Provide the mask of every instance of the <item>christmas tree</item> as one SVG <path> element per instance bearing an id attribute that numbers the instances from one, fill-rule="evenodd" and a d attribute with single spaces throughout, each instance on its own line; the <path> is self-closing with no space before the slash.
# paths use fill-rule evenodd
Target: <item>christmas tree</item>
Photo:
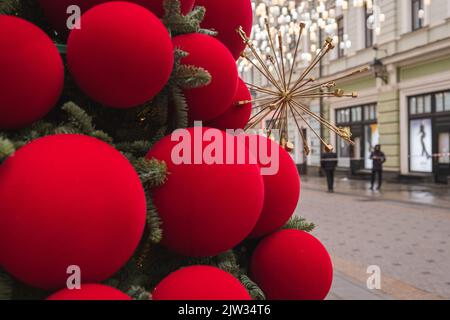
<path id="1" fill-rule="evenodd" d="M 249 90 L 239 78 L 235 61 L 246 46 L 236 31 L 239 27 L 250 36 L 252 13 L 250 1 L 196 0 L 154 0 L 116 1 L 94 0 L 1 0 L 0 5 L 0 164 L 0 299 L 73 299 L 80 292 L 79 298 L 126 299 L 165 299 L 324 299 L 330 288 L 332 276 L 331 260 L 320 242 L 308 234 L 315 226 L 293 215 L 299 198 L 300 182 L 295 165 L 287 152 L 272 140 L 261 137 L 260 141 L 280 152 L 279 171 L 274 175 L 260 176 L 261 163 L 223 164 L 176 165 L 170 157 L 175 144 L 173 134 L 178 128 L 194 134 L 193 121 L 201 120 L 208 126 L 223 129 L 244 128 L 250 117 L 251 106 L 236 103 L 250 98 Z M 63 291 L 78 266 L 81 271 L 82 290 Z M 214 135 L 226 138 L 228 134 L 213 128 Z M 297 293 L 291 295 L 293 285 Z"/>

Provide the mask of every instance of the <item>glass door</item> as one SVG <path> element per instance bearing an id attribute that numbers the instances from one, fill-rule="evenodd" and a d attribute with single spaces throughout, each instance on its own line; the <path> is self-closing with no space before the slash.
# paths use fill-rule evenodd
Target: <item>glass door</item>
<path id="1" fill-rule="evenodd" d="M 445 129 L 441 128 L 437 133 L 437 139 L 438 137 L 437 146 L 437 153 L 435 157 L 436 159 L 436 167 L 435 173 L 436 181 L 446 183 L 448 178 L 450 175 L 450 128 Z"/>

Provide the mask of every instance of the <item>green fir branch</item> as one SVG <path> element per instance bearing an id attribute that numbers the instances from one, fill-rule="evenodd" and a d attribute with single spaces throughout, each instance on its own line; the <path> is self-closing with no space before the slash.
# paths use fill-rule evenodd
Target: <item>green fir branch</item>
<path id="1" fill-rule="evenodd" d="M 5 271 L 0 268 L 0 300 L 11 300 L 13 295 L 14 289 L 14 281 L 10 275 Z"/>
<path id="2" fill-rule="evenodd" d="M 147 196 L 147 225 L 149 229 L 149 236 L 148 238 L 152 243 L 157 244 L 161 242 L 163 234 L 162 225 L 162 221 L 159 216 L 155 207 L 154 206 L 150 196 Z"/>
<path id="3" fill-rule="evenodd" d="M 16 149 L 13 143 L 8 139 L 0 135 L 0 163 L 10 156 L 14 153 Z"/>
<path id="4" fill-rule="evenodd" d="M 138 140 L 137 141 L 116 143 L 116 148 L 120 151 L 133 154 L 137 157 L 142 157 L 146 155 L 150 149 L 152 145 L 150 141 Z"/>
<path id="5" fill-rule="evenodd" d="M 284 229 L 294 229 L 303 231 L 310 232 L 315 228 L 315 224 L 307 222 L 305 218 L 296 216 L 294 216 L 286 223 L 287 224 L 281 228 Z"/>
<path id="6" fill-rule="evenodd" d="M 95 126 L 93 124 L 93 120 L 91 116 L 87 114 L 87 112 L 73 102 L 67 102 L 62 106 L 62 110 L 68 114 L 70 126 L 66 127 L 69 132 L 73 134 L 73 130 L 70 129 L 70 127 L 78 129 L 82 133 L 99 139 L 108 143 L 112 143 L 113 139 L 105 132 L 100 130 L 96 130 Z M 64 128 L 65 127 L 60 127 L 60 130 Z"/>
<path id="7" fill-rule="evenodd" d="M 266 298 L 264 293 L 258 285 L 250 279 L 247 275 L 242 273 L 239 277 L 240 282 L 242 283 L 249 293 L 253 300 L 265 300 Z"/>
<path id="8" fill-rule="evenodd" d="M 175 82 L 178 86 L 184 89 L 190 89 L 202 87 L 206 86 L 210 84 L 212 79 L 211 74 L 206 70 L 202 68 L 191 65 L 186 65 L 180 64 L 176 66 L 174 77 Z"/>
<path id="9" fill-rule="evenodd" d="M 174 128 L 187 128 L 189 124 L 188 109 L 188 105 L 185 97 L 181 89 L 175 85 L 172 88 L 171 93 L 173 104 L 174 109 L 172 114 L 174 121 Z"/>
<path id="10" fill-rule="evenodd" d="M 133 286 L 125 293 L 128 295 L 134 300 L 151 300 L 151 293 L 147 291 L 144 287 L 138 286 Z"/>
<path id="11" fill-rule="evenodd" d="M 167 167 L 166 163 L 155 159 L 149 159 L 142 157 L 133 162 L 133 165 L 140 178 L 142 183 L 145 188 L 150 188 L 162 185 L 166 181 L 167 173 Z"/>
<path id="12" fill-rule="evenodd" d="M 186 15 L 183 15 L 181 11 L 181 6 L 179 0 L 164 0 L 164 6 L 165 14 L 162 20 L 166 27 L 173 37 L 180 34 L 196 33 L 200 31 L 204 32 L 200 25 L 204 18 L 206 11 L 204 7 L 197 6 L 190 12 Z M 213 31 L 209 31 L 213 33 Z"/>
<path id="13" fill-rule="evenodd" d="M 12 14 L 16 13 L 20 4 L 20 1 L 18 0 L 0 0 L 0 14 L 12 15 Z"/>

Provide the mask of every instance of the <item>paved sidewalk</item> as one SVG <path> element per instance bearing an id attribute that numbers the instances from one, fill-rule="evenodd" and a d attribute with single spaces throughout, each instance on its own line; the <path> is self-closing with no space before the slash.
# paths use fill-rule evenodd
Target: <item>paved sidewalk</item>
<path id="1" fill-rule="evenodd" d="M 411 185 L 386 183 L 381 193 L 368 190 L 368 182 L 338 179 L 334 194 L 325 193 L 325 179 L 316 177 L 303 177 L 301 199 L 296 213 L 315 223 L 317 227 L 313 232 L 324 244 L 332 255 L 335 272 L 335 277 L 329 299 L 450 299 L 450 188 L 446 186 Z M 381 270 L 381 290 L 367 290 L 366 281 L 369 276 L 366 272 L 369 265 L 379 266 Z"/>

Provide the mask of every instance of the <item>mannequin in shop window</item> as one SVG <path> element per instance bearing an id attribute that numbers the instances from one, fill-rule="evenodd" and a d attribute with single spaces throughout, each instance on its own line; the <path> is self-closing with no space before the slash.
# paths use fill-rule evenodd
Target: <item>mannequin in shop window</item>
<path id="1" fill-rule="evenodd" d="M 373 152 L 371 153 L 370 158 L 372 160 L 373 164 L 372 168 L 371 185 L 371 191 L 372 189 L 373 191 L 375 182 L 376 176 L 378 176 L 378 183 L 377 190 L 380 190 L 382 183 L 382 179 L 383 165 L 386 161 L 386 159 L 385 154 L 381 151 L 381 147 L 380 145 L 376 145 Z"/>

